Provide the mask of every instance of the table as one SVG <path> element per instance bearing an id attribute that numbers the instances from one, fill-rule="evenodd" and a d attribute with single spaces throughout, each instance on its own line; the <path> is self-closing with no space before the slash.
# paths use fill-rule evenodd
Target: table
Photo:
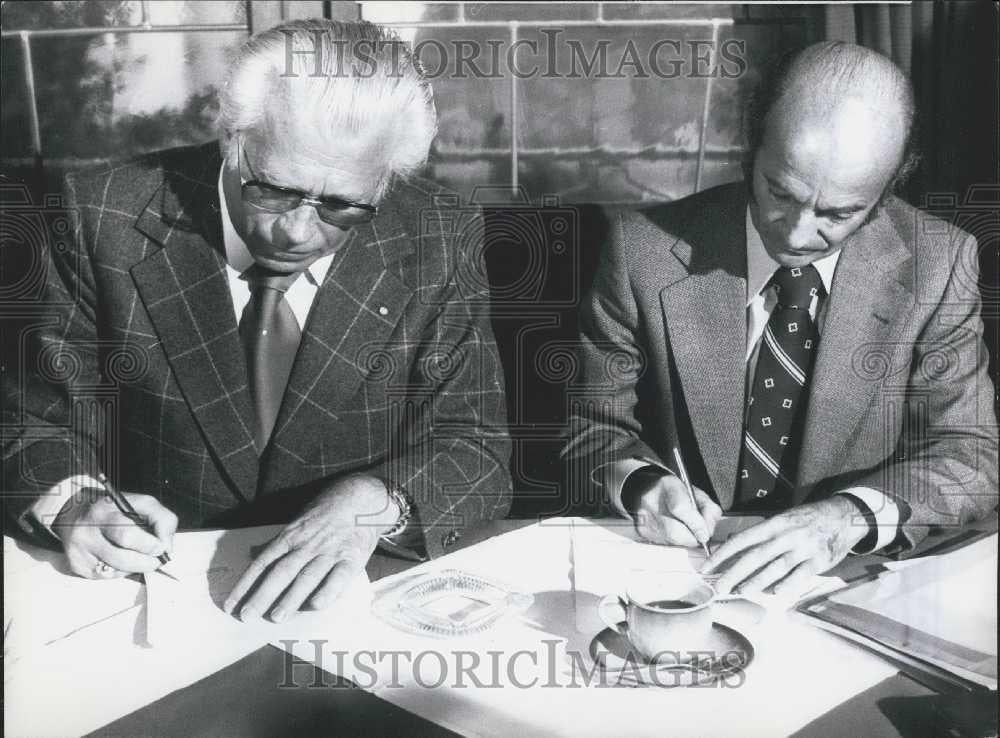
<path id="1" fill-rule="evenodd" d="M 449 731 L 332 676 L 269 645 L 186 688 L 177 691 L 97 731 L 94 735 L 110 736 L 161 735 L 258 735 L 332 733 L 387 735 L 453 735 Z M 934 716 L 933 707 L 936 691 L 900 673 L 862 692 L 804 727 L 797 735 L 808 736 L 842 735 L 895 736 L 926 735 Z M 466 533 L 462 547 L 526 526 L 534 520 L 501 520 Z M 377 552 L 368 566 L 369 576 L 373 581 L 412 567 L 414 563 Z M 869 574 L 878 561 L 872 557 L 851 557 L 833 573 L 848 579 Z M 947 540 L 997 529 L 995 517 Z M 944 544 L 940 538 L 928 540 L 921 548 L 925 551 L 938 549 Z M 294 685 L 288 685 L 285 676 L 290 668 L 295 670 Z"/>

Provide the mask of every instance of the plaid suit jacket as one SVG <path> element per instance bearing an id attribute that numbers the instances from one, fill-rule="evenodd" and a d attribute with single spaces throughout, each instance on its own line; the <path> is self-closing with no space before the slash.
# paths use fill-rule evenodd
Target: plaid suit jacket
<path id="1" fill-rule="evenodd" d="M 216 143 L 159 152 L 119 167 L 67 177 L 68 206 L 79 214 L 72 247 L 48 253 L 47 297 L 52 319 L 34 335 L 36 366 L 15 394 L 21 435 L 4 449 L 8 510 L 19 516 L 43 490 L 72 474 L 102 470 L 123 490 L 153 494 L 178 514 L 182 528 L 285 520 L 335 478 L 360 471 L 400 484 L 413 496 L 429 556 L 457 542 L 465 525 L 506 515 L 511 501 L 510 452 L 501 370 L 489 318 L 489 290 L 481 260 L 481 220 L 477 213 L 438 202 L 442 192 L 422 180 L 396 184 L 373 222 L 356 228 L 336 255 L 313 304 L 270 444 L 259 459 L 252 442 L 253 413 L 244 358 L 226 275 L 217 190 L 221 160 Z"/>
<path id="2" fill-rule="evenodd" d="M 934 525 L 960 525 L 987 512 L 997 504 L 997 431 L 980 310 L 977 243 L 969 234 L 891 197 L 878 216 L 845 243 L 833 282 L 812 378 L 793 505 L 853 486 L 877 488 L 897 500 L 906 519 L 897 546 L 909 550 Z M 672 447 L 680 447 L 692 482 L 713 495 L 725 511 L 735 499 L 745 406 L 746 340 L 746 186 L 738 183 L 708 190 L 673 203 L 613 216 L 610 239 L 580 313 L 581 380 L 573 391 L 568 451 L 579 476 L 610 488 L 607 472 L 628 459 L 672 468 Z"/>

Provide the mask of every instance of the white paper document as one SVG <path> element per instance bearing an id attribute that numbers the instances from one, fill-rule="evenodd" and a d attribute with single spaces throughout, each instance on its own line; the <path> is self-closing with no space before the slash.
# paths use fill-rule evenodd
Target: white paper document
<path id="1" fill-rule="evenodd" d="M 452 568 L 504 583 L 535 597 L 530 610 L 481 634 L 448 640 L 408 634 L 379 621 L 372 623 L 358 646 L 335 642 L 294 642 L 280 644 L 300 658 L 346 678 L 386 700 L 463 735 L 671 736 L 771 736 L 791 733 L 852 696 L 896 672 L 887 662 L 841 639 L 792 620 L 778 607 L 772 617 L 755 617 L 761 607 L 726 605 L 728 618 L 752 643 L 757 655 L 743 674 L 710 687 L 669 689 L 616 687 L 616 679 L 602 679 L 590 656 L 595 637 L 604 627 L 595 608 L 602 595 L 617 592 L 627 567 L 694 567 L 703 553 L 636 543 L 625 526 L 604 527 L 584 519 L 553 519 L 497 537 L 376 583 L 376 596 L 411 585 L 421 573 Z M 793 682 L 808 678 L 812 689 L 795 691 L 796 699 L 777 711 L 765 709 Z"/>
<path id="2" fill-rule="evenodd" d="M 104 620 L 121 615 L 137 615 L 145 603 L 144 587 L 136 578 L 100 580 L 90 580 L 72 575 L 63 553 L 40 548 L 4 537 L 4 657 L 5 671 L 20 659 L 44 647 L 53 645 Z"/>
<path id="3" fill-rule="evenodd" d="M 313 633 L 337 633 L 369 612 L 369 586 L 363 574 L 328 612 L 299 614 L 278 625 L 263 620 L 245 624 L 223 612 L 219 607 L 254 556 L 280 529 L 280 525 L 228 531 L 202 531 L 176 534 L 172 562 L 165 568 L 180 579 L 176 581 L 158 571 L 145 576 L 145 583 L 131 579 L 93 581 L 70 576 L 59 568 L 59 556 L 12 543 L 13 561 L 5 557 L 6 588 L 5 629 L 13 638 L 15 659 L 5 659 L 5 735 L 62 736 L 85 734 L 221 669 L 274 640 L 308 638 Z"/>
<path id="4" fill-rule="evenodd" d="M 883 646 L 993 690 L 997 683 L 997 534 L 948 553 L 916 560 L 909 566 L 882 573 L 872 581 L 864 581 L 802 608 L 826 626 L 846 630 L 845 635 Z"/>

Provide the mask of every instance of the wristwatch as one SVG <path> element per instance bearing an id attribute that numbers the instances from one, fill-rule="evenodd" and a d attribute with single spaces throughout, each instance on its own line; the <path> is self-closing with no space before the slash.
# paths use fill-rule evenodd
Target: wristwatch
<path id="1" fill-rule="evenodd" d="M 390 500 L 396 504 L 400 511 L 399 517 L 391 529 L 380 536 L 384 539 L 391 539 L 396 537 L 404 531 L 410 520 L 412 513 L 412 499 L 408 492 L 402 487 L 393 483 L 386 482 L 386 490 Z"/>

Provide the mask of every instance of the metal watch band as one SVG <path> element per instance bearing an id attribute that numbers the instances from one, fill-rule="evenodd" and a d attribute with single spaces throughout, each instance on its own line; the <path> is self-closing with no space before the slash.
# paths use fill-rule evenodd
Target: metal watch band
<path id="1" fill-rule="evenodd" d="M 392 528 L 382 535 L 381 538 L 390 539 L 397 536 L 405 530 L 411 517 L 412 509 L 412 499 L 405 489 L 395 484 L 387 483 L 386 486 L 387 493 L 391 501 L 395 502 L 400 511 L 400 516 Z"/>

